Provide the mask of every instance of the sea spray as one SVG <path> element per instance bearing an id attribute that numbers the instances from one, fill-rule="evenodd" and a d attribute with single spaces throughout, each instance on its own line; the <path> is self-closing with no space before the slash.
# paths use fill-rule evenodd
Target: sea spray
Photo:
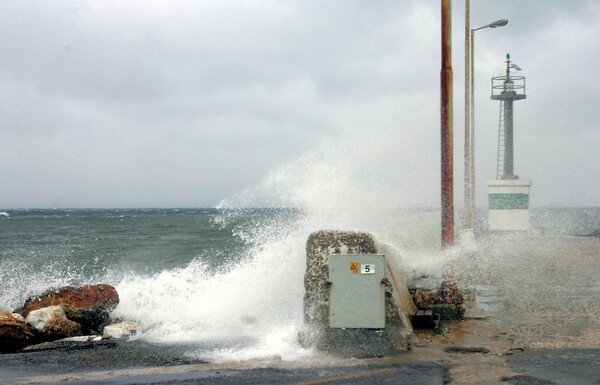
<path id="1" fill-rule="evenodd" d="M 124 279 L 117 287 L 123 299 L 117 310 L 118 314 L 139 321 L 145 332 L 142 337 L 154 342 L 194 345 L 196 354 L 214 360 L 243 359 L 269 357 L 293 358 L 312 353 L 301 349 L 296 338 L 303 321 L 303 278 L 305 269 L 306 241 L 311 232 L 328 229 L 372 232 L 376 239 L 402 258 L 403 265 L 408 267 L 413 256 L 422 261 L 421 254 L 438 256 L 427 261 L 439 271 L 439 213 L 430 209 L 413 209 L 434 201 L 437 193 L 430 187 L 436 183 L 426 177 L 429 173 L 415 171 L 415 164 L 424 160 L 420 151 L 400 151 L 394 136 L 383 139 L 370 135 L 357 135 L 326 142 L 296 160 L 271 171 L 261 183 L 221 202 L 213 222 L 218 226 L 233 225 L 232 233 L 247 245 L 244 255 L 235 263 L 220 271 L 212 272 L 201 261 L 194 261 L 185 267 L 166 271 L 147 277 L 132 277 Z"/>
<path id="2" fill-rule="evenodd" d="M 116 287 L 121 297 L 121 302 L 115 314 L 136 320 L 144 331 L 142 338 L 155 342 L 194 345 L 201 356 L 208 358 L 223 359 L 228 351 L 232 355 L 254 352 L 261 355 L 297 356 L 300 350 L 294 334 L 302 320 L 302 309 L 304 260 L 302 256 L 305 242 L 304 236 L 299 234 L 296 226 L 288 227 L 285 233 L 279 227 L 271 230 L 266 225 L 257 229 L 257 236 L 264 237 L 266 233 L 273 233 L 273 237 L 258 243 L 236 264 L 220 271 L 210 272 L 206 265 L 199 261 L 194 261 L 186 267 L 166 271 L 147 277 L 134 276 L 125 279 Z M 252 229 L 252 221 L 246 221 L 245 226 Z M 240 215 L 227 212 L 224 216 Z M 220 222 L 231 218 L 220 218 Z M 296 223 L 302 219 L 297 217 Z"/>
<path id="3" fill-rule="evenodd" d="M 63 259 L 53 260 L 44 256 L 30 255 L 19 260 L 15 258 L 8 259 L 9 255 L 4 254 L 2 260 L 2 268 L 0 268 L 0 281 L 2 285 L 0 291 L 0 311 L 11 311 L 21 306 L 27 298 L 38 295 L 52 288 L 57 288 L 65 286 L 78 286 L 86 284 L 102 282 L 115 283 L 106 273 L 100 269 L 94 274 L 87 273 L 90 264 L 72 266 Z"/>
<path id="4" fill-rule="evenodd" d="M 401 265 L 407 269 L 439 271 L 444 255 L 439 252 L 439 213 L 434 208 L 439 199 L 437 165 L 431 149 L 408 147 L 402 143 L 414 143 L 414 130 L 397 130 L 390 127 L 378 131 L 376 135 L 369 129 L 349 132 L 318 144 L 315 148 L 297 159 L 272 170 L 261 183 L 224 200 L 214 214 L 211 228 L 204 228 L 192 219 L 196 214 L 167 212 L 162 215 L 140 212 L 133 216 L 125 210 L 119 213 L 120 218 L 99 216 L 102 222 L 88 223 L 90 216 L 85 219 L 90 228 L 100 232 L 87 234 L 90 252 L 101 245 L 102 257 L 112 261 L 99 279 L 104 279 L 116 286 L 121 301 L 114 315 L 137 321 L 143 331 L 138 338 L 160 343 L 189 345 L 191 353 L 214 360 L 271 357 L 292 358 L 312 353 L 302 349 L 297 343 L 297 334 L 303 323 L 303 279 L 306 255 L 305 246 L 310 233 L 321 230 L 366 231 L 400 258 Z M 227 249 L 201 249 L 221 228 L 230 231 L 234 240 Z M 81 283 L 90 282 L 86 274 Z M 118 240 L 119 247 L 110 246 Z M 176 247 L 185 244 L 186 250 Z"/>
<path id="5" fill-rule="evenodd" d="M 306 263 L 306 241 L 312 232 L 322 230 L 367 231 L 399 257 L 404 266 L 409 266 L 412 257 L 423 262 L 421 255 L 438 256 L 428 260 L 427 268 L 439 270 L 439 215 L 435 210 L 413 208 L 434 206 L 439 194 L 434 187 L 438 179 L 428 149 L 408 150 L 401 142 L 408 142 L 409 132 L 387 128 L 375 135 L 367 130 L 355 130 L 346 135 L 323 141 L 312 150 L 295 160 L 274 169 L 258 184 L 222 201 L 214 221 L 217 226 L 233 226 L 233 234 L 247 245 L 244 256 L 223 270 L 211 273 L 201 261 L 194 261 L 185 267 L 166 271 L 147 277 L 127 277 L 116 287 L 123 299 L 117 310 L 120 315 L 135 319 L 145 331 L 143 337 L 155 342 L 196 344 L 199 352 L 212 359 L 230 359 L 268 356 L 295 357 L 299 354 L 310 354 L 298 346 L 297 335 L 303 321 L 303 279 Z"/>

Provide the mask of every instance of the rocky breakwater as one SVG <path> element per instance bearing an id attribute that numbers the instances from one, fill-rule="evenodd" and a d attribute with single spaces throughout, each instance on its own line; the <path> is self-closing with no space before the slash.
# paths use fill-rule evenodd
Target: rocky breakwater
<path id="1" fill-rule="evenodd" d="M 75 287 L 69 286 L 47 291 L 41 295 L 28 298 L 23 306 L 17 309 L 12 313 L 0 313 L 0 352 L 15 352 L 33 344 L 54 341 L 59 339 L 87 335 L 100 335 L 110 321 L 110 312 L 119 304 L 119 297 L 115 288 L 109 285 L 100 284 Z"/>

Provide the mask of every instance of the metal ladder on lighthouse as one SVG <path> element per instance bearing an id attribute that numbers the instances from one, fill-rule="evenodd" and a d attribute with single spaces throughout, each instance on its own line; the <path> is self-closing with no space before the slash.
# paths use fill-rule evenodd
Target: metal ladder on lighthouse
<path id="1" fill-rule="evenodd" d="M 502 100 L 500 101 L 499 124 L 498 137 L 497 160 L 497 170 L 496 179 L 500 180 L 503 174 L 504 170 L 504 162 L 505 154 L 504 137 L 505 136 L 504 129 L 504 101 Z"/>

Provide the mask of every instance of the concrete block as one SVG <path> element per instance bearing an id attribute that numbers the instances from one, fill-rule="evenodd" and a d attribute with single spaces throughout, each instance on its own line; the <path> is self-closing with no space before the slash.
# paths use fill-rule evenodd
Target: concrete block
<path id="1" fill-rule="evenodd" d="M 360 356 L 385 354 L 385 351 L 401 351 L 409 348 L 413 332 L 409 317 L 416 309 L 405 283 L 405 276 L 396 266 L 391 257 L 387 258 L 386 269 L 385 308 L 385 326 L 384 330 L 364 329 L 330 329 L 329 324 L 329 285 L 328 256 L 332 254 L 385 254 L 385 247 L 379 247 L 370 234 L 360 232 L 320 231 L 310 235 L 307 242 L 307 262 L 305 276 L 304 317 L 305 329 L 300 334 L 300 341 L 304 346 L 316 348 L 323 351 Z"/>
<path id="2" fill-rule="evenodd" d="M 523 180 L 516 179 L 512 180 L 499 180 L 488 182 L 489 214 L 488 222 L 489 230 L 496 231 L 518 231 L 529 230 L 530 226 L 529 197 L 531 185 L 531 180 Z"/>

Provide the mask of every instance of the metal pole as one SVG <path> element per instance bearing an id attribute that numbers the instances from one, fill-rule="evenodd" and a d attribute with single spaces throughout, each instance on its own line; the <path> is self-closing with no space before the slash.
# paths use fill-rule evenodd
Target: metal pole
<path id="1" fill-rule="evenodd" d="M 481 29 L 488 28 L 493 28 L 505 26 L 509 21 L 505 19 L 501 19 L 494 22 L 478 28 L 470 30 L 469 43 L 469 47 L 465 47 L 465 50 L 470 50 L 469 59 L 469 63 L 464 65 L 469 67 L 470 78 L 465 81 L 470 81 L 468 101 L 464 101 L 469 104 L 469 129 L 468 140 L 466 137 L 464 141 L 469 143 L 468 156 L 469 159 L 464 161 L 468 164 L 469 177 L 465 176 L 465 184 L 469 183 L 465 190 L 468 191 L 468 201 L 465 195 L 465 228 L 475 228 L 476 204 L 475 147 L 475 101 L 474 91 L 475 87 L 474 54 L 474 32 Z M 468 27 L 466 24 L 465 29 L 465 39 L 467 41 Z M 467 7 L 470 1 L 465 0 Z"/>
<path id="2" fill-rule="evenodd" d="M 505 107 L 504 112 L 505 146 L 504 169 L 504 175 L 502 179 L 514 179 L 514 169 L 513 167 L 514 163 L 513 155 L 514 157 L 513 148 L 513 99 L 509 97 L 504 102 Z M 513 84 L 510 77 L 510 57 L 507 53 L 506 80 L 504 86 L 504 91 L 508 95 L 515 94 L 513 90 Z"/>
<path id="3" fill-rule="evenodd" d="M 442 64 L 440 76 L 441 80 L 441 104 L 440 108 L 441 124 L 441 216 L 442 238 L 442 246 L 447 247 L 453 245 L 454 235 L 453 168 L 453 143 L 452 120 L 453 116 L 452 93 L 451 39 L 451 0 L 441 0 L 441 36 Z"/>
<path id="4" fill-rule="evenodd" d="M 464 85 L 465 89 L 464 118 L 465 122 L 464 153 L 464 221 L 463 228 L 470 228 L 472 227 L 470 219 L 471 215 L 470 211 L 471 207 L 471 170 L 472 166 L 471 159 L 471 140 L 470 117 L 470 71 L 471 67 L 470 48 L 470 0 L 465 0 L 465 83 Z"/>
<path id="5" fill-rule="evenodd" d="M 514 174 L 513 161 L 514 163 L 513 140 L 513 99 L 508 99 L 504 101 L 505 104 L 504 115 L 505 138 L 504 136 L 505 145 L 504 172 L 502 179 L 515 179 Z"/>
<path id="6" fill-rule="evenodd" d="M 475 227 L 475 196 L 476 198 L 475 189 L 475 122 L 474 89 L 475 85 L 474 78 L 474 31 L 471 29 L 470 40 L 470 46 L 471 50 L 470 55 L 470 79 L 471 83 L 470 88 L 470 134 L 471 138 L 470 143 L 471 143 L 470 154 L 470 195 L 471 199 L 470 204 L 470 212 L 471 216 L 470 220 L 471 228 Z"/>

